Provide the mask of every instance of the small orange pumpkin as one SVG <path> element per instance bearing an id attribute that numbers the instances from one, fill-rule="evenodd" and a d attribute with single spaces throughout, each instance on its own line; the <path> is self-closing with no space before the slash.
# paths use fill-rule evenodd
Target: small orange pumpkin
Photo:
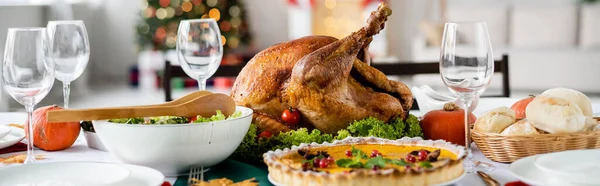
<path id="1" fill-rule="evenodd" d="M 55 105 L 37 108 L 33 113 L 34 146 L 47 151 L 54 151 L 63 150 L 72 146 L 78 137 L 80 132 L 80 122 L 72 122 L 50 123 L 47 122 L 47 112 L 51 110 L 62 110 L 63 108 Z M 25 131 L 27 136 L 29 136 L 28 126 L 25 126 Z"/>
<path id="2" fill-rule="evenodd" d="M 526 118 L 526 108 L 528 105 L 535 97 L 534 95 L 530 95 L 529 97 L 522 99 L 514 103 L 511 107 L 511 108 L 516 114 L 516 119 L 518 120 Z"/>
<path id="3" fill-rule="evenodd" d="M 452 102 L 445 104 L 443 109 L 431 111 L 425 114 L 420 122 L 425 138 L 434 140 L 441 139 L 445 140 L 452 143 L 465 146 L 465 133 L 464 114 L 464 110 L 460 108 Z M 468 117 L 469 124 L 475 123 L 476 119 L 475 115 L 469 112 L 469 119 Z"/>

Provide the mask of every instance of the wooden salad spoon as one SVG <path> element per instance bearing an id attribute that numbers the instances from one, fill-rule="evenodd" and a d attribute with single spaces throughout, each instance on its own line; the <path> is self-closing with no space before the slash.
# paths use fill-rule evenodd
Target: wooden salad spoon
<path id="1" fill-rule="evenodd" d="M 220 110 L 224 115 L 228 116 L 234 113 L 236 108 L 235 103 L 230 96 L 223 94 L 209 94 L 194 98 L 184 103 L 173 105 L 136 106 L 88 109 L 66 110 L 57 110 L 49 111 L 47 117 L 48 122 L 63 122 L 82 121 L 99 120 L 123 118 L 143 117 L 162 116 L 174 116 L 193 117 L 199 115 L 205 117 L 209 117 L 216 114 L 216 110 Z"/>

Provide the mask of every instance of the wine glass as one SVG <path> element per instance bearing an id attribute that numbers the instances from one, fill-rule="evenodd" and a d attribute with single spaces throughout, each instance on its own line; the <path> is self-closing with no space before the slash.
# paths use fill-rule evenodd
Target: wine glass
<path id="1" fill-rule="evenodd" d="M 41 101 L 48 93 L 53 85 L 54 79 L 54 66 L 48 53 L 48 44 L 46 28 L 9 28 L 6 43 L 2 70 L 3 82 L 6 90 L 14 99 L 25 107 L 28 114 L 28 119 L 26 125 L 28 133 L 27 157 L 24 163 L 31 163 L 35 161 L 33 145 L 33 137 L 34 135 L 32 113 L 35 105 Z"/>
<path id="2" fill-rule="evenodd" d="M 176 46 L 177 54 L 181 66 L 188 76 L 198 81 L 199 90 L 206 90 L 206 82 L 216 71 L 220 65 L 223 54 L 223 49 L 219 27 L 214 19 L 194 19 L 192 20 L 184 20 L 180 22 L 179 26 Z"/>
<path id="3" fill-rule="evenodd" d="M 446 23 L 444 30 L 440 56 L 440 73 L 444 83 L 451 91 L 458 96 L 462 103 L 464 108 L 470 108 L 472 102 L 476 99 L 485 91 L 491 80 L 494 70 L 494 60 L 489 36 L 486 23 L 484 22 L 462 22 L 458 23 Z M 465 115 L 464 119 L 465 125 L 465 137 L 467 153 L 467 158 L 464 165 L 467 173 L 470 173 L 479 168 L 483 171 L 490 171 L 494 169 L 493 165 L 474 161 L 471 149 L 471 139 L 470 126 L 468 123 L 468 109 L 465 109 Z M 482 165 L 481 167 L 475 165 Z"/>
<path id="4" fill-rule="evenodd" d="M 89 42 L 85 25 L 82 20 L 72 20 L 70 21 L 48 21 L 47 28 L 50 42 L 50 55 L 55 65 L 55 74 L 56 78 L 63 83 L 64 107 L 69 108 L 70 83 L 79 77 L 85 69 L 89 60 L 90 49 L 89 48 Z"/>

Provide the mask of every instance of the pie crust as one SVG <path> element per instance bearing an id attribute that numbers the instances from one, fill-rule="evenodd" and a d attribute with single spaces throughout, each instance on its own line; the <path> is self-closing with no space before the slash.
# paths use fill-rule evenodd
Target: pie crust
<path id="1" fill-rule="evenodd" d="M 460 177 L 464 171 L 462 163 L 466 156 L 465 147 L 452 144 L 442 140 L 424 140 L 420 138 L 410 138 L 406 137 L 401 139 L 393 140 L 371 137 L 349 137 L 343 140 L 337 140 L 331 143 L 328 142 L 321 144 L 314 143 L 310 144 L 301 144 L 290 149 L 287 148 L 282 150 L 270 151 L 263 155 L 264 161 L 267 165 L 271 179 L 286 186 L 315 186 L 319 185 L 336 186 L 368 185 L 403 186 L 416 185 L 420 186 L 444 183 Z M 379 144 L 405 146 L 417 146 L 439 148 L 455 154 L 458 159 L 445 159 L 439 161 L 445 161 L 440 165 L 432 168 L 419 170 L 409 169 L 404 170 L 393 168 L 382 169 L 377 171 L 366 169 L 356 169 L 351 172 L 338 172 L 332 173 L 320 172 L 295 168 L 289 164 L 290 160 L 285 160 L 287 156 L 293 153 L 297 153 L 298 149 L 335 146 L 342 145 L 356 145 L 359 144 Z"/>

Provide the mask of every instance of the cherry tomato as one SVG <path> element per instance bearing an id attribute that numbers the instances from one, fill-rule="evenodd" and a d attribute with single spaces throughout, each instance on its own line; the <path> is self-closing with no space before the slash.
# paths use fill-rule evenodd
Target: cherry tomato
<path id="1" fill-rule="evenodd" d="M 283 121 L 289 125 L 294 126 L 298 124 L 300 119 L 300 114 L 298 110 L 291 108 L 283 111 L 281 118 Z"/>
<path id="2" fill-rule="evenodd" d="M 412 154 L 407 154 L 405 158 L 406 160 L 407 161 L 411 163 L 415 163 L 416 161 L 416 160 L 415 156 L 411 155 Z"/>
<path id="3" fill-rule="evenodd" d="M 515 182 L 510 182 L 505 184 L 505 186 L 529 186 L 529 185 L 523 182 L 519 181 L 513 181 Z"/>
<path id="4" fill-rule="evenodd" d="M 190 123 L 192 123 L 197 120 L 197 116 L 193 116 L 195 117 L 188 117 L 189 124 Z"/>
<path id="5" fill-rule="evenodd" d="M 428 155 L 428 153 L 424 150 L 420 150 L 418 154 L 418 159 L 419 161 L 423 161 L 427 159 Z"/>
<path id="6" fill-rule="evenodd" d="M 260 138 L 267 138 L 267 139 L 271 137 L 272 135 L 273 134 L 269 131 L 265 131 L 261 132 L 258 136 Z"/>

